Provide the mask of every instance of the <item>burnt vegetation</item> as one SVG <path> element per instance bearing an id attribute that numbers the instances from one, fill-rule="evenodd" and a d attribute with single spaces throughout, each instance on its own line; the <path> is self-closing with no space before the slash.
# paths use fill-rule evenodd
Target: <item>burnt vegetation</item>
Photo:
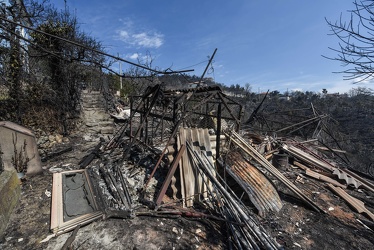
<path id="1" fill-rule="evenodd" d="M 106 53 L 103 45 L 80 29 L 77 17 L 71 14 L 68 9 L 58 11 L 46 1 L 40 2 L 15 0 L 9 6 L 1 5 L 0 23 L 0 121 L 12 121 L 45 135 L 57 133 L 67 137 L 77 131 L 83 109 L 83 89 L 89 96 L 91 91 L 104 96 L 107 113 L 118 112 L 118 107 L 132 109 L 125 121 L 118 122 L 117 131 L 106 145 L 103 137 L 95 148 L 77 164 L 83 170 L 92 162 L 98 165 L 92 168 L 98 183 L 103 175 L 110 194 L 116 194 L 116 190 L 127 190 L 128 183 L 123 180 L 123 171 L 133 185 L 133 191 L 140 204 L 153 208 L 165 204 L 163 199 L 173 175 L 165 182 L 166 171 L 171 163 L 166 153 L 170 150 L 180 156 L 186 151 L 200 172 L 209 175 L 210 158 L 202 158 L 198 151 L 210 151 L 205 148 L 212 136 L 215 143 L 215 153 L 229 155 L 228 159 L 241 167 L 233 176 L 249 168 L 235 152 L 225 152 L 220 143 L 221 137 L 229 138 L 236 148 L 247 152 L 264 169 L 271 173 L 274 166 L 250 145 L 243 146 L 242 139 L 234 130 L 243 131 L 253 144 L 261 144 L 262 139 L 271 139 L 267 145 L 277 147 L 280 155 L 289 149 L 290 163 L 296 158 L 288 147 L 279 148 L 282 141 L 317 142 L 313 145 L 321 151 L 321 157 L 332 159 L 346 170 L 359 173 L 367 177 L 374 177 L 374 91 L 370 88 L 354 86 L 348 93 L 330 93 L 324 88 L 320 93 L 309 91 L 289 91 L 282 93 L 276 90 L 258 93 L 252 91 L 250 83 L 227 86 L 207 77 L 187 74 L 189 70 L 177 72 L 170 69 L 162 70 L 154 66 L 154 59 L 149 53 L 144 61 L 132 62 Z M 334 33 L 344 42 L 336 52 L 341 53 L 335 60 L 355 65 L 353 70 L 343 71 L 351 75 L 348 79 L 367 80 L 372 77 L 371 64 L 361 60 L 371 58 L 362 55 L 371 53 L 358 45 L 354 46 L 349 42 L 358 37 L 352 22 L 348 25 L 342 22 L 336 23 L 328 22 Z M 227 196 L 227 206 L 217 206 L 221 214 L 225 214 L 225 218 L 231 218 L 234 205 L 239 204 L 244 194 L 232 199 L 223 186 L 224 181 L 213 176 L 209 176 L 219 194 L 211 197 Z M 288 168 L 287 178 L 280 173 L 276 182 L 294 188 L 294 183 L 316 195 L 322 190 L 316 185 L 310 185 Z M 357 4 L 352 16 L 359 16 L 361 25 L 371 30 L 365 23 L 368 19 L 361 14 L 366 11 L 372 16 L 371 5 Z M 283 200 L 288 204 L 284 210 L 293 212 L 297 203 L 287 193 L 286 189 L 276 185 Z M 114 208 L 122 202 L 126 213 L 131 210 L 131 194 L 125 192 L 125 196 L 115 197 Z M 275 217 L 266 222 L 264 217 L 262 223 L 272 231 L 286 224 Z M 171 228 L 176 222 L 172 218 L 187 214 L 187 210 L 160 211 L 159 216 L 169 213 Z M 118 73 L 112 70 L 112 65 L 119 62 L 133 65 L 125 72 Z M 25 146 L 15 151 L 19 166 L 24 167 L 27 155 L 23 154 Z M 205 135 L 194 131 L 182 132 L 177 129 L 181 124 L 191 128 L 206 128 Z M 291 236 L 278 236 L 278 243 L 292 247 Z M 207 138 L 206 144 L 190 144 L 187 137 Z M 306 229 L 319 237 L 318 227 L 326 227 L 324 222 Z M 225 221 L 213 214 L 212 218 L 221 219 L 220 223 L 210 224 L 222 230 Z M 177 150 L 174 144 L 178 130 L 182 146 Z M 264 248 L 272 249 L 272 239 L 265 237 Z M 108 217 L 128 218 L 129 214 L 110 214 L 108 209 Z M 327 218 L 316 214 L 310 214 L 311 220 L 319 221 Z M 188 249 L 190 239 L 185 235 L 183 249 Z M 155 191 L 162 188 L 161 194 L 154 205 Z M 243 212 L 239 221 L 248 222 L 247 212 Z M 328 244 L 334 245 L 336 238 L 328 234 Z M 156 216 L 148 211 L 137 211 L 139 216 L 143 215 Z M 149 182 L 156 187 L 150 193 L 146 193 Z M 60 155 L 72 149 L 71 145 L 55 154 Z M 212 231 L 207 243 L 217 241 Z M 139 177 L 139 172 L 148 177 L 141 181 L 132 177 Z M 196 194 L 183 196 L 180 200 L 184 202 Z M 49 212 L 49 201 L 40 206 Z M 229 226 L 235 230 L 246 225 L 238 224 Z M 206 69 L 212 70 L 212 55 Z M 144 229 L 145 222 L 139 223 L 139 231 Z M 173 163 L 175 172 L 179 162 L 180 158 Z M 199 219 L 204 213 L 191 214 Z M 293 219 L 287 213 L 284 217 L 289 221 Z M 273 154 L 276 150 L 270 148 L 267 153 Z M 362 40 L 365 45 L 372 41 Z M 208 192 L 199 190 L 199 195 Z M 313 209 L 320 212 L 318 205 Z M 156 172 L 159 165 L 162 172 Z M 248 229 L 256 228 L 248 224 Z M 0 165 L 2 152 L 0 147 Z M 108 155 L 105 150 L 111 151 Z"/>
<path id="2" fill-rule="evenodd" d="M 1 73 L 0 86 L 0 120 L 14 121 L 25 126 L 46 131 L 57 131 L 62 134 L 67 135 L 73 131 L 81 108 L 80 90 L 88 87 L 94 90 L 102 90 L 108 102 L 107 109 L 114 109 L 113 94 L 119 90 L 122 102 L 126 103 L 130 95 L 142 95 L 147 87 L 159 84 L 163 87 L 178 89 L 198 83 L 202 78 L 184 73 L 176 73 L 169 69 L 162 71 L 153 66 L 154 62 L 150 53 L 145 61 L 139 61 L 122 75 L 121 84 L 118 73 L 111 71 L 110 66 L 121 58 L 109 57 L 101 43 L 81 30 L 76 16 L 72 15 L 68 9 L 58 11 L 46 1 L 41 2 L 31 1 L 13 1 L 11 6 L 3 5 L 1 9 L 0 32 L 0 69 Z M 330 154 L 339 158 L 349 167 L 373 175 L 373 140 L 374 94 L 371 88 L 356 87 L 346 94 L 329 94 L 326 89 L 321 93 L 308 91 L 304 92 L 297 91 L 281 93 L 275 90 L 266 94 L 252 92 L 249 82 L 243 86 L 238 84 L 229 86 L 217 83 L 212 78 L 204 78 L 204 85 L 218 84 L 226 94 L 242 103 L 245 109 L 243 121 L 243 126 L 263 134 L 297 136 L 306 140 L 316 138 L 328 147 L 339 148 L 348 153 L 341 155 Z M 341 21 L 336 23 L 328 22 L 334 32 L 344 42 L 340 46 L 340 56 L 333 59 L 345 62 L 348 66 L 351 62 L 348 57 L 358 56 L 363 60 L 365 54 L 370 55 L 357 45 L 354 47 L 350 39 L 357 38 L 359 33 L 355 28 L 353 17 L 359 17 L 358 24 L 371 30 L 365 23 L 371 15 L 371 5 L 360 5 L 356 3 L 356 9 L 352 13 L 352 20 L 347 24 Z M 356 71 L 350 77 L 361 77 L 366 72 L 355 67 Z M 368 68 L 368 63 L 362 62 L 361 66 Z M 370 37 L 364 43 L 370 43 Z M 342 32 L 348 33 L 343 37 Z"/>

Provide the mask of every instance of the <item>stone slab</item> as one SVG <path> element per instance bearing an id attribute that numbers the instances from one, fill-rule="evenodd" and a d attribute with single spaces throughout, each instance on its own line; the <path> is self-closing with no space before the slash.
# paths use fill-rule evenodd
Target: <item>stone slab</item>
<path id="1" fill-rule="evenodd" d="M 114 132 L 114 128 L 112 127 L 102 127 L 100 130 L 101 134 L 113 134 Z"/>

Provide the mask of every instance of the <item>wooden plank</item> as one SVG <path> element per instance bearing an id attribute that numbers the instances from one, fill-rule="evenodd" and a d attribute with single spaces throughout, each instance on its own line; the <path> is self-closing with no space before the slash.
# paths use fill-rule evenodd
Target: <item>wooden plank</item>
<path id="1" fill-rule="evenodd" d="M 306 166 L 296 161 L 294 161 L 294 165 L 304 170 L 305 170 L 306 175 L 307 175 L 316 179 L 331 183 L 332 184 L 336 186 L 338 186 L 342 188 L 346 188 L 346 186 L 331 178 L 322 174 L 316 172 L 312 170 Z"/>
<path id="2" fill-rule="evenodd" d="M 334 185 L 342 188 L 346 188 L 346 186 L 331 178 L 318 173 L 313 171 L 310 169 L 306 169 L 305 172 L 306 170 L 305 174 L 316 179 L 324 181 L 330 183 Z"/>
<path id="3" fill-rule="evenodd" d="M 363 202 L 351 196 L 342 189 L 339 187 L 335 187 L 334 185 L 330 184 L 328 184 L 328 187 L 339 196 L 345 200 L 349 205 L 354 208 L 354 210 L 361 214 L 362 213 L 366 215 L 373 221 L 374 221 L 374 214 L 369 211 L 365 206 Z"/>
<path id="4" fill-rule="evenodd" d="M 180 160 L 182 156 L 185 151 L 185 145 L 183 144 L 180 149 L 171 166 L 163 184 L 157 199 L 156 202 L 157 206 L 159 206 L 160 205 L 168 187 L 174 174 Z"/>
<path id="5" fill-rule="evenodd" d="M 53 176 L 52 196 L 51 215 L 51 227 L 50 225 L 51 230 L 53 230 L 59 226 L 63 221 L 62 213 L 59 212 L 62 211 L 63 204 L 62 195 L 62 174 L 60 173 L 54 173 Z"/>

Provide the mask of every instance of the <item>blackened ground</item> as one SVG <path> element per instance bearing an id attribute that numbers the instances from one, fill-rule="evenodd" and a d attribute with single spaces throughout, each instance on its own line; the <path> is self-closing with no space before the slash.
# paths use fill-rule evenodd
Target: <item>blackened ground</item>
<path id="1" fill-rule="evenodd" d="M 80 228 L 71 249 L 225 249 L 226 233 L 221 233 L 224 229 L 217 222 L 203 219 L 190 220 L 179 216 L 168 218 L 144 216 L 140 216 L 130 219 L 116 219 L 100 220 Z M 22 183 L 20 200 L 11 217 L 4 237 L 0 242 L 0 249 L 61 249 L 71 233 L 67 233 L 50 239 L 44 243 L 40 242 L 51 234 L 50 229 L 50 216 L 51 200 L 50 193 L 52 189 L 52 174 L 50 170 L 57 169 L 68 170 L 77 169 L 77 163 L 94 145 L 88 146 L 78 138 L 72 138 L 70 143 L 74 146 L 73 150 L 50 160 L 44 163 L 44 171 L 42 175 L 26 178 Z"/>
<path id="2" fill-rule="evenodd" d="M 367 220 L 365 216 L 354 212 L 343 200 L 336 196 L 320 182 L 303 176 L 302 180 L 294 183 L 326 211 L 326 214 L 320 214 L 308 208 L 291 193 L 280 183 L 274 180 L 275 185 L 280 193 L 284 206 L 279 213 L 269 215 L 261 220 L 268 233 L 287 249 L 374 249 L 374 233 L 360 224 L 356 219 Z M 214 221 L 208 220 L 190 220 L 180 217 L 170 218 L 148 217 L 143 216 L 130 219 L 112 219 L 97 221 L 80 228 L 75 240 L 72 245 L 72 249 L 228 249 L 227 234 L 223 226 Z M 48 170 L 60 168 L 65 170 L 74 169 L 79 161 L 95 144 L 89 145 L 77 137 L 70 140 L 73 150 L 43 163 L 45 169 L 42 175 L 29 178 L 23 181 L 21 198 L 11 218 L 6 231 L 5 237 L 1 240 L 0 249 L 60 249 L 71 233 L 67 233 L 51 239 L 43 243 L 40 242 L 50 234 L 50 210 L 51 198 L 48 193 L 52 191 L 52 175 Z M 374 194 L 366 191 L 347 190 L 351 194 L 368 201 L 367 206 L 373 212 L 373 207 L 369 206 Z M 292 182 L 303 172 L 296 169 L 288 169 L 284 173 Z"/>

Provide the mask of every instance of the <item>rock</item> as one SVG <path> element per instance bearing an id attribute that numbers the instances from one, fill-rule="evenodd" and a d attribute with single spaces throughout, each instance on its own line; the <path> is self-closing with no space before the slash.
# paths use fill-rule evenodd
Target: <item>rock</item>
<path id="1" fill-rule="evenodd" d="M 40 145 L 42 145 L 46 143 L 47 141 L 48 143 L 48 137 L 46 136 L 42 136 L 37 140 L 37 144 Z"/>
<path id="2" fill-rule="evenodd" d="M 135 186 L 135 182 L 132 178 L 128 178 L 127 181 L 131 187 Z"/>
<path id="3" fill-rule="evenodd" d="M 301 249 L 301 245 L 295 242 L 293 244 L 296 246 L 300 247 Z"/>
<path id="4" fill-rule="evenodd" d="M 55 137 L 56 142 L 58 143 L 62 143 L 63 139 L 63 136 L 59 134 L 58 133 Z"/>
<path id="5" fill-rule="evenodd" d="M 51 135 L 49 135 L 48 138 L 49 141 L 52 142 L 56 141 L 56 140 L 55 136 Z"/>
<path id="6" fill-rule="evenodd" d="M 92 136 L 89 134 L 85 134 L 83 137 L 84 140 L 87 141 L 92 141 Z"/>
<path id="7" fill-rule="evenodd" d="M 45 194 L 47 197 L 51 197 L 51 192 L 47 190 L 46 189 Z"/>

